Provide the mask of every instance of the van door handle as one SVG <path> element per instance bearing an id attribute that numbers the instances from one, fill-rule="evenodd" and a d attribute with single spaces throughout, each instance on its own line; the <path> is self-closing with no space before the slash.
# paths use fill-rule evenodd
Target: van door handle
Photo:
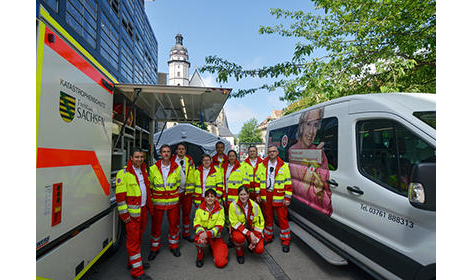
<path id="1" fill-rule="evenodd" d="M 361 195 L 362 195 L 365 193 L 356 186 L 347 186 L 347 190 L 354 193 Z"/>
<path id="2" fill-rule="evenodd" d="M 325 181 L 329 184 L 335 186 L 333 187 L 338 187 L 338 183 L 333 179 L 332 179 Z"/>

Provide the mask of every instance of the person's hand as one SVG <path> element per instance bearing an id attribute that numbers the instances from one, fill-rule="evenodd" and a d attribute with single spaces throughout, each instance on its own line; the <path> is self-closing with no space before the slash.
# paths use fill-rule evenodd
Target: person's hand
<path id="1" fill-rule="evenodd" d="M 284 202 L 283 202 L 285 207 L 288 207 L 290 204 L 290 200 L 284 200 Z"/>
<path id="2" fill-rule="evenodd" d="M 130 221 L 131 223 L 131 218 L 129 215 L 124 221 L 125 224 L 129 223 Z"/>
<path id="3" fill-rule="evenodd" d="M 207 235 L 205 231 L 203 233 L 202 231 L 199 235 L 199 239 L 200 243 L 204 244 L 206 243 Z"/>
<path id="4" fill-rule="evenodd" d="M 252 245 L 253 243 L 253 245 L 257 243 L 258 242 L 258 238 L 256 236 L 252 231 L 250 234 L 250 240 Z"/>
<path id="5" fill-rule="evenodd" d="M 261 200 L 261 196 L 257 196 L 256 199 L 258 203 L 261 203 L 262 199 Z"/>
<path id="6" fill-rule="evenodd" d="M 256 246 L 256 244 L 249 244 L 248 248 L 251 250 L 253 250 Z"/>

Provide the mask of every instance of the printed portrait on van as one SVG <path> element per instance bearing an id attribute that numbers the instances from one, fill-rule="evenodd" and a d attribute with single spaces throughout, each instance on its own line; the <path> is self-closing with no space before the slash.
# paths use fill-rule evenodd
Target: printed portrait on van
<path id="1" fill-rule="evenodd" d="M 315 141 L 317 134 L 321 127 L 324 113 L 324 108 L 318 108 L 312 110 L 303 112 L 300 117 L 296 135 L 295 135 L 297 142 L 290 147 L 288 152 L 289 162 L 293 185 L 293 194 L 296 198 L 323 213 L 330 216 L 333 212 L 332 208 L 331 197 L 332 193 L 327 182 L 330 176 L 327 157 L 324 151 L 325 142 L 321 141 Z"/>
<path id="2" fill-rule="evenodd" d="M 293 197 L 324 214 L 329 216 L 333 213 L 332 206 L 332 192 L 327 182 L 330 178 L 330 172 L 337 170 L 338 164 L 338 119 L 335 117 L 324 117 L 324 107 L 302 112 L 298 118 L 290 125 L 269 130 L 268 144 L 278 146 L 279 155 L 284 161 L 289 163 L 293 187 Z"/>

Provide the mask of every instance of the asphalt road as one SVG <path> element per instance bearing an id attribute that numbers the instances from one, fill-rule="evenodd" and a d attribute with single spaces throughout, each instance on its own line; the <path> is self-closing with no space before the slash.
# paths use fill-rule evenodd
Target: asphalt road
<path id="1" fill-rule="evenodd" d="M 222 269 L 215 267 L 209 247 L 205 249 L 204 266 L 200 268 L 195 267 L 196 249 L 193 243 L 181 239 L 180 247 L 181 257 L 174 257 L 167 246 L 167 231 L 168 225 L 166 219 L 164 219 L 161 239 L 164 244 L 157 257 L 150 263 L 151 267 L 145 272 L 155 280 L 160 279 L 205 279 L 209 280 L 232 279 L 275 279 L 279 280 L 296 279 L 315 279 L 319 280 L 328 279 L 351 279 L 368 280 L 374 278 L 353 264 L 345 266 L 334 266 L 328 263 L 292 233 L 291 238 L 291 245 L 289 254 L 282 252 L 279 238 L 275 235 L 275 240 L 266 246 L 264 255 L 251 254 L 245 248 L 245 264 L 239 264 L 236 260 L 236 253 L 234 248 L 229 248 L 228 265 Z M 127 255 L 124 241 L 119 250 L 114 255 L 100 258 L 82 278 L 87 280 L 126 279 L 131 279 L 130 273 L 126 266 L 127 262 Z M 147 262 L 147 257 L 150 251 L 150 238 L 151 220 L 148 219 L 147 229 L 143 237 L 142 252 L 143 259 Z"/>

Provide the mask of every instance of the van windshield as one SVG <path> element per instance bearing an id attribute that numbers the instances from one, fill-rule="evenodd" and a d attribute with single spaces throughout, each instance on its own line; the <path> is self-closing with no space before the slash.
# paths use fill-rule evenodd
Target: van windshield
<path id="1" fill-rule="evenodd" d="M 436 129 L 436 111 L 423 111 L 421 112 L 414 112 L 413 115 L 421 120 L 433 128 Z"/>

